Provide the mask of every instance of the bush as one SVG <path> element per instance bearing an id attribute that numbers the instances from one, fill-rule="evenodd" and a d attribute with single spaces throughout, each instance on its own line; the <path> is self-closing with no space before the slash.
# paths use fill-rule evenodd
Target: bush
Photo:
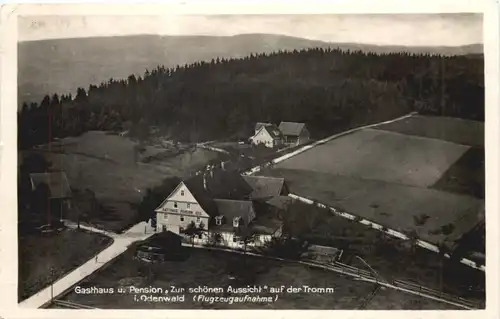
<path id="1" fill-rule="evenodd" d="M 450 223 L 450 224 L 445 225 L 441 227 L 441 233 L 444 235 L 448 235 L 452 233 L 454 231 L 455 227 L 454 225 Z"/>
<path id="2" fill-rule="evenodd" d="M 420 226 L 424 225 L 429 218 L 430 218 L 430 216 L 426 214 L 421 214 L 417 216 L 413 216 L 414 222 L 414 223 L 416 226 Z"/>

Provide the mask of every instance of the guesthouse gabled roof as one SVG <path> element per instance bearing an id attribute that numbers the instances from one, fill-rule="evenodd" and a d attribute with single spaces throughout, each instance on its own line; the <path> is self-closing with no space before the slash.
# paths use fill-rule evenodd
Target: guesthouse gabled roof
<path id="1" fill-rule="evenodd" d="M 48 186 L 50 193 L 50 199 L 62 199 L 71 197 L 71 190 L 65 173 L 61 171 L 56 172 L 34 173 L 30 174 L 32 189 L 35 190 L 42 184 L 46 184 Z"/>
<path id="2" fill-rule="evenodd" d="M 281 122 L 279 126 L 279 129 L 283 135 L 288 136 L 299 136 L 305 127 L 305 123 L 289 122 Z"/>
<path id="3" fill-rule="evenodd" d="M 203 208 L 208 215 L 215 216 L 217 213 L 217 208 L 213 199 L 244 200 L 250 198 L 250 196 L 252 189 L 238 172 L 234 171 L 226 171 L 219 169 L 214 170 L 212 175 L 208 172 L 192 177 L 182 182 L 178 187 L 182 184 L 186 186 L 197 201 Z M 203 180 L 205 175 L 206 181 L 206 189 L 205 189 Z M 160 207 L 164 204 L 162 203 Z"/>

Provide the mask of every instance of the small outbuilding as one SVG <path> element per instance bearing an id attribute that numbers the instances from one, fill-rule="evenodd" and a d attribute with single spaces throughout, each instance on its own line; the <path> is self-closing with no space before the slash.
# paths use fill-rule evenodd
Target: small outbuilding
<path id="1" fill-rule="evenodd" d="M 310 134 L 305 124 L 306 123 L 288 122 L 281 122 L 278 128 L 282 135 L 284 139 L 284 143 L 290 145 L 300 145 L 306 143 L 310 140 Z"/>

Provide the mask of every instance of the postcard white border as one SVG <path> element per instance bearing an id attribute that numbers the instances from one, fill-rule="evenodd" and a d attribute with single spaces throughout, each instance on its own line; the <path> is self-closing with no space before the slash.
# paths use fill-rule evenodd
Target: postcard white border
<path id="1" fill-rule="evenodd" d="M 253 318 L 261 317 L 286 318 L 329 318 L 333 316 L 345 318 L 398 318 L 402 316 L 410 318 L 468 318 L 472 316 L 492 318 L 498 314 L 498 271 L 499 183 L 499 123 L 499 48 L 499 32 L 498 5 L 496 1 L 464 0 L 447 1 L 443 0 L 395 1 L 381 0 L 322 1 L 214 1 L 165 1 L 160 4 L 107 3 L 97 4 L 14 4 L 2 5 L 0 11 L 1 58 L 0 63 L 1 76 L 0 97 L 0 153 L 1 169 L 0 173 L 2 218 L 0 218 L 1 257 L 0 270 L 0 316 L 6 318 L 67 318 L 71 316 L 82 318 L 137 318 L 143 316 L 149 318 Z M 161 310 L 31 310 L 17 308 L 17 169 L 17 138 L 16 134 L 17 88 L 17 15 L 111 15 L 156 15 L 160 12 L 171 14 L 301 14 L 382 13 L 443 13 L 474 12 L 483 13 L 486 97 L 486 169 L 487 289 L 487 309 L 474 311 L 360 311 L 278 310 L 273 311 L 255 310 L 195 310 L 183 311 Z"/>

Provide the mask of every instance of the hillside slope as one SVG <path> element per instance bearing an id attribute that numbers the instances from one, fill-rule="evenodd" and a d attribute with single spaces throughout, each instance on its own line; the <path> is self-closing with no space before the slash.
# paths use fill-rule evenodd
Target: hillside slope
<path id="1" fill-rule="evenodd" d="M 209 61 L 215 57 L 236 58 L 247 56 L 253 53 L 267 53 L 283 50 L 305 49 L 317 47 L 324 48 L 340 48 L 344 50 L 360 50 L 368 52 L 384 53 L 405 51 L 413 53 L 436 53 L 448 55 L 482 54 L 482 45 L 473 45 L 461 47 L 414 47 L 380 46 L 345 43 L 330 43 L 286 36 L 263 34 L 246 34 L 229 37 L 199 36 L 170 36 L 142 35 L 114 37 L 63 39 L 23 42 L 19 44 L 18 77 L 19 90 L 18 94 L 20 102 L 39 102 L 45 94 L 56 93 L 60 94 L 75 93 L 78 87 L 87 88 L 89 84 L 98 84 L 111 78 L 125 78 L 131 74 L 143 74 L 146 69 L 150 70 L 161 64 L 168 68 L 200 61 Z"/>

